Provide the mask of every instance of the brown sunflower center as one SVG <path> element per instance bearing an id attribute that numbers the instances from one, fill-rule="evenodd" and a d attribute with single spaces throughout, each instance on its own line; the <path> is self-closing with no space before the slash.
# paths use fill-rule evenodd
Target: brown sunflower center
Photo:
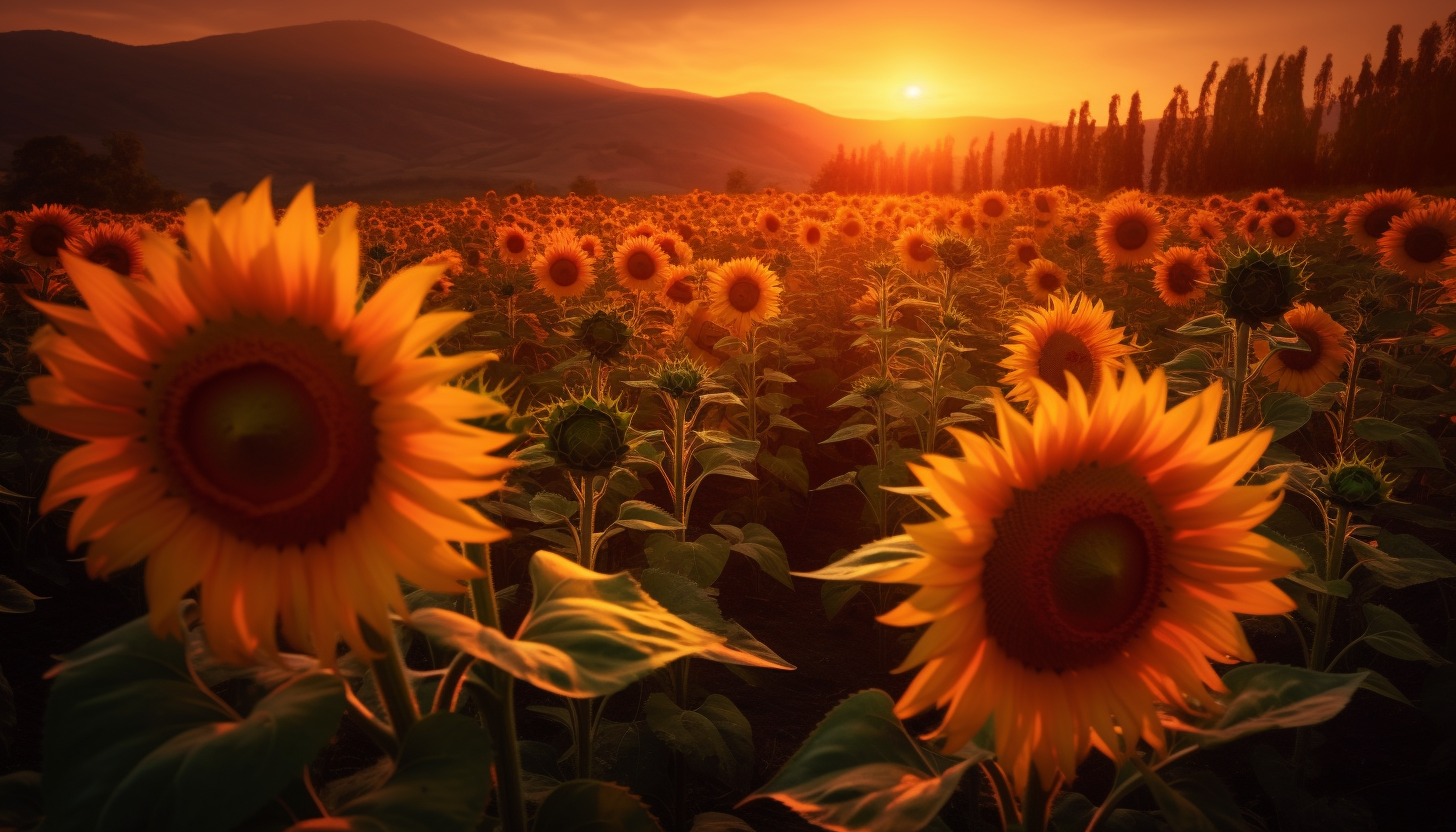
<path id="1" fill-rule="evenodd" d="M 1271 230 L 1276 237 L 1285 238 L 1292 236 L 1296 230 L 1296 222 L 1293 217 L 1286 215 L 1280 215 L 1273 220 L 1270 225 Z"/>
<path id="2" fill-rule="evenodd" d="M 1043 345 L 1038 363 L 1038 376 L 1064 396 L 1068 389 L 1065 374 L 1070 372 L 1089 396 L 1095 394 L 1099 380 L 1096 363 L 1090 349 L 1082 339 L 1065 331 L 1058 331 L 1051 334 Z"/>
<path id="3" fill-rule="evenodd" d="M 1045 291 L 1053 291 L 1061 287 L 1061 278 L 1057 273 L 1049 269 L 1038 272 L 1037 280 L 1038 286 Z"/>
<path id="4" fill-rule="evenodd" d="M 228 532 L 252 543 L 284 547 L 322 541 L 338 530 L 367 502 L 379 457 L 371 394 L 354 381 L 354 361 L 320 331 L 291 322 L 276 326 L 257 318 L 241 318 L 206 325 L 176 350 L 179 359 L 160 368 L 153 382 L 153 400 L 149 409 L 150 439 L 158 449 L 159 467 L 170 482 L 172 492 Z"/>
<path id="5" fill-rule="evenodd" d="M 104 266 L 114 272 L 124 276 L 131 274 L 133 265 L 130 253 L 120 245 L 110 244 L 102 244 L 95 248 L 87 255 L 87 259 L 94 263 Z"/>
<path id="6" fill-rule="evenodd" d="M 1388 230 L 1393 219 L 1403 212 L 1398 206 L 1382 206 L 1374 208 L 1367 213 L 1362 221 L 1362 229 L 1370 238 L 1379 239 Z"/>
<path id="7" fill-rule="evenodd" d="M 1038 252 L 1034 245 L 1024 244 L 1017 247 L 1017 259 L 1024 265 L 1028 265 L 1034 260 L 1038 258 Z"/>
<path id="8" fill-rule="evenodd" d="M 1303 344 L 1309 347 L 1309 351 L 1291 350 L 1281 350 L 1278 354 L 1279 361 L 1287 368 L 1298 371 L 1308 370 L 1318 363 L 1323 353 L 1322 340 L 1318 332 L 1302 328 L 1294 328 L 1295 333 Z"/>
<path id="9" fill-rule="evenodd" d="M 777 233 L 781 227 L 780 222 L 776 216 L 769 215 L 764 218 L 764 229 L 770 233 Z"/>
<path id="10" fill-rule="evenodd" d="M 1262 212 L 1267 212 L 1271 210 L 1271 203 L 1266 199 L 1260 199 L 1254 202 L 1255 210 Z"/>
<path id="11" fill-rule="evenodd" d="M 1034 206 L 1037 211 L 1044 214 L 1052 212 L 1050 202 L 1045 195 L 1039 194 L 1034 197 Z"/>
<path id="12" fill-rule="evenodd" d="M 998 199 L 987 199 L 982 206 L 982 211 L 987 217 L 994 218 L 1000 217 L 1005 211 L 1005 206 L 1003 202 Z"/>
<path id="13" fill-rule="evenodd" d="M 1159 602 L 1168 530 L 1145 479 L 1123 467 L 1100 468 L 1090 464 L 1053 476 L 1032 490 L 1013 490 L 1013 503 L 994 523 L 996 539 L 985 556 L 982 583 L 988 632 L 1006 654 L 1032 669 L 1060 671 L 1099 664 L 1116 656 L 1141 631 Z"/>
<path id="14" fill-rule="evenodd" d="M 1119 222 L 1114 231 L 1114 238 L 1120 248 L 1130 251 L 1138 250 L 1145 244 L 1149 236 L 1149 228 L 1141 218 L 1135 217 L 1130 217 Z"/>
<path id="15" fill-rule="evenodd" d="M 576 284 L 580 276 L 580 270 L 576 262 L 569 257 L 558 257 L 550 266 L 548 273 L 552 282 L 561 287 L 568 287 Z"/>
<path id="16" fill-rule="evenodd" d="M 912 259 L 918 262 L 924 262 L 929 260 L 933 255 L 933 251 L 926 241 L 921 238 L 914 238 L 909 243 L 907 247 L 907 252 Z"/>
<path id="17" fill-rule="evenodd" d="M 680 304 L 686 304 L 692 302 L 694 295 L 693 287 L 685 280 L 678 280 L 668 287 L 665 293 L 668 298 Z"/>
<path id="18" fill-rule="evenodd" d="M 729 287 L 727 295 L 729 303 L 734 309 L 742 313 L 747 313 L 757 308 L 761 295 L 761 290 L 757 281 L 750 277 L 740 277 Z"/>
<path id="19" fill-rule="evenodd" d="M 1432 263 L 1443 258 L 1449 249 L 1451 242 L 1440 229 L 1429 225 L 1421 225 L 1413 229 L 1406 234 L 1403 245 L 1406 255 L 1416 262 L 1422 264 Z"/>
<path id="20" fill-rule="evenodd" d="M 56 225 L 50 224 L 39 224 L 31 230 L 28 241 L 31 249 L 37 254 L 43 257 L 53 258 L 57 256 L 59 251 L 66 243 L 67 235 L 64 229 Z"/>
<path id="21" fill-rule="evenodd" d="M 857 237 L 862 231 L 862 226 L 857 220 L 850 220 L 841 225 L 841 234 L 847 237 Z"/>
<path id="22" fill-rule="evenodd" d="M 506 241 L 506 249 L 513 254 L 519 254 L 524 250 L 526 242 L 523 236 L 518 234 L 511 234 Z"/>
<path id="23" fill-rule="evenodd" d="M 1185 295 L 1190 293 L 1194 290 L 1197 277 L 1197 272 L 1191 264 L 1183 261 L 1174 261 L 1168 265 L 1166 273 L 1166 285 L 1171 292 L 1178 295 Z"/>
<path id="24" fill-rule="evenodd" d="M 644 251 L 636 251 L 629 256 L 626 262 L 626 268 L 628 275 L 634 279 L 644 281 L 652 278 L 656 271 L 656 262 L 650 254 Z"/>
<path id="25" fill-rule="evenodd" d="M 817 245 L 821 239 L 822 233 L 818 227 L 810 227 L 805 234 L 806 241 L 811 245 Z"/>

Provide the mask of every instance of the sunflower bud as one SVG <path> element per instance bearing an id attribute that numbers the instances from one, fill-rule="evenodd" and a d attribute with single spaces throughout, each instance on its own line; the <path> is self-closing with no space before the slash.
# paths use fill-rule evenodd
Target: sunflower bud
<path id="1" fill-rule="evenodd" d="M 870 399 L 879 399 L 894 390 L 895 382 L 887 377 L 873 376 L 858 378 L 852 385 L 853 392 Z"/>
<path id="2" fill-rule="evenodd" d="M 940 262 L 953 274 L 960 272 L 973 267 L 978 263 L 979 257 L 975 248 L 967 241 L 959 236 L 951 234 L 944 234 L 937 237 L 931 246 Z"/>
<path id="3" fill-rule="evenodd" d="M 621 463 L 629 451 L 627 436 L 631 415 L 618 409 L 615 400 L 598 401 L 589 395 L 555 404 L 544 421 L 545 434 L 544 447 L 563 467 L 582 473 L 605 473 Z"/>
<path id="4" fill-rule="evenodd" d="M 1262 250 L 1251 248 L 1229 262 L 1218 285 L 1218 294 L 1224 305 L 1226 318 L 1253 327 L 1277 321 L 1293 307 L 1294 299 L 1303 288 L 1303 275 L 1299 264 L 1294 262 L 1287 251 Z"/>
<path id="5" fill-rule="evenodd" d="M 707 376 L 707 370 L 703 365 L 689 358 L 685 358 L 661 363 L 649 373 L 649 380 L 652 386 L 676 399 L 688 398 L 699 392 Z"/>
<path id="6" fill-rule="evenodd" d="M 621 356 L 629 344 L 634 334 L 632 327 L 615 309 L 602 308 L 590 312 L 578 320 L 573 336 L 582 349 L 604 363 L 611 363 Z"/>
<path id="7" fill-rule="evenodd" d="M 1391 489 L 1391 482 L 1384 477 L 1381 465 L 1372 459 L 1357 458 L 1349 461 L 1339 461 L 1327 469 L 1319 488 L 1330 502 L 1345 509 L 1354 510 L 1374 507 L 1387 499 Z"/>
<path id="8" fill-rule="evenodd" d="M 368 247 L 365 251 L 366 256 L 377 262 L 382 261 L 387 258 L 389 251 L 385 245 L 377 243 Z"/>

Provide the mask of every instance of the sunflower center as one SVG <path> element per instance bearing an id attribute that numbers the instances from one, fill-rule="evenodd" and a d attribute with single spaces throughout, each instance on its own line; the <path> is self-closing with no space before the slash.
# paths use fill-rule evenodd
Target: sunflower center
<path id="1" fill-rule="evenodd" d="M 780 228 L 780 223 L 777 217 L 771 215 L 765 218 L 764 225 L 765 230 L 771 233 L 777 233 Z"/>
<path id="2" fill-rule="evenodd" d="M 573 285 L 578 281 L 580 274 L 579 268 L 573 260 L 567 257 L 560 257 L 551 264 L 548 274 L 553 283 L 562 287 L 568 287 Z"/>
<path id="3" fill-rule="evenodd" d="M 1141 631 L 1157 605 L 1161 589 L 1167 526 L 1144 478 L 1123 467 L 1100 468 L 1090 464 L 1053 476 L 1032 490 L 1013 490 L 1013 503 L 994 523 L 996 538 L 985 557 L 982 585 L 988 632 L 1007 655 L 1032 669 L 1060 671 L 1099 664 L 1116 656 Z"/>
<path id="4" fill-rule="evenodd" d="M 911 258 L 918 262 L 924 262 L 929 260 L 933 256 L 933 251 L 926 241 L 919 238 L 910 241 L 907 247 L 907 252 Z"/>
<path id="5" fill-rule="evenodd" d="M 1417 263 L 1428 264 L 1443 258 L 1450 247 L 1450 241 L 1440 229 L 1427 225 L 1422 225 L 1413 229 L 1405 236 L 1403 247 L 1406 254 Z"/>
<path id="6" fill-rule="evenodd" d="M 1254 206 L 1257 211 L 1264 212 L 1268 212 L 1272 206 L 1266 199 L 1260 199 L 1255 202 Z"/>
<path id="7" fill-rule="evenodd" d="M 111 244 L 105 244 L 95 248 L 88 254 L 87 259 L 94 263 L 102 265 L 116 273 L 125 276 L 130 274 L 132 270 L 132 259 L 128 251 L 120 246 Z"/>
<path id="8" fill-rule="evenodd" d="M 748 313 L 757 307 L 761 296 L 761 289 L 755 280 L 746 277 L 739 279 L 730 286 L 727 294 L 729 303 L 733 308 L 741 313 Z"/>
<path id="9" fill-rule="evenodd" d="M 844 236 L 851 237 L 856 237 L 861 233 L 862 229 L 861 225 L 857 221 L 851 220 L 844 223 L 841 227 L 841 232 Z"/>
<path id="10" fill-rule="evenodd" d="M 1031 245 L 1020 245 L 1017 250 L 1017 259 L 1024 265 L 1029 265 L 1033 260 L 1037 259 L 1038 253 L 1035 247 Z"/>
<path id="11" fill-rule="evenodd" d="M 1287 368 L 1298 371 L 1308 370 L 1318 363 L 1323 351 L 1320 335 L 1314 331 L 1298 328 L 1293 329 L 1302 343 L 1309 347 L 1309 351 L 1289 350 L 1281 350 L 1278 354 L 1280 362 Z"/>
<path id="12" fill-rule="evenodd" d="M 1270 227 L 1275 236 L 1284 238 L 1294 235 L 1296 228 L 1296 223 L 1293 217 L 1286 215 L 1282 215 L 1273 220 Z"/>
<path id="13" fill-rule="evenodd" d="M 189 501 L 194 509 L 231 533 L 252 543 L 282 547 L 324 540 L 339 529 L 367 502 L 379 457 L 373 421 L 374 398 L 354 381 L 354 361 L 320 331 L 290 321 L 278 326 L 254 317 L 206 325 L 178 348 L 178 359 L 160 368 L 153 382 L 150 441 L 158 448 L 159 466 L 170 482 L 174 494 Z"/>
<path id="14" fill-rule="evenodd" d="M 1044 270 L 1039 273 L 1038 278 L 1038 284 L 1041 289 L 1048 291 L 1052 291 L 1060 288 L 1061 284 L 1060 277 L 1054 272 L 1050 270 Z"/>
<path id="15" fill-rule="evenodd" d="M 992 218 L 1000 217 L 1005 212 L 1005 206 L 999 199 L 989 199 L 983 205 L 982 210 L 985 215 Z"/>
<path id="16" fill-rule="evenodd" d="M 525 240 L 522 235 L 514 234 L 507 238 L 506 243 L 506 247 L 508 251 L 514 254 L 519 254 L 525 249 Z"/>
<path id="17" fill-rule="evenodd" d="M 1184 295 L 1191 293 L 1195 289 L 1196 272 L 1192 265 L 1181 261 L 1175 261 L 1168 266 L 1166 282 L 1168 289 L 1175 294 Z"/>
<path id="18" fill-rule="evenodd" d="M 1114 237 L 1119 247 L 1129 251 L 1140 249 L 1146 242 L 1149 236 L 1149 230 L 1147 226 L 1140 218 L 1131 217 L 1121 221 L 1115 228 Z"/>
<path id="19" fill-rule="evenodd" d="M 1385 206 L 1371 209 L 1362 220 L 1362 229 L 1370 238 L 1379 239 L 1388 230 L 1393 219 L 1402 212 L 1396 206 Z"/>
<path id="20" fill-rule="evenodd" d="M 1051 334 L 1043 345 L 1038 365 L 1038 376 L 1065 397 L 1068 389 L 1065 374 L 1070 372 L 1089 396 L 1095 394 L 1098 382 L 1096 363 L 1089 348 L 1081 338 L 1064 331 L 1058 331 Z"/>
<path id="21" fill-rule="evenodd" d="M 626 267 L 628 273 L 633 279 L 645 281 L 651 278 L 656 273 L 656 263 L 648 252 L 638 251 L 630 255 L 627 260 Z"/>
<path id="22" fill-rule="evenodd" d="M 816 227 L 811 227 L 806 231 L 805 238 L 810 245 L 817 245 L 821 238 L 821 231 Z"/>
<path id="23" fill-rule="evenodd" d="M 1043 195 L 1039 194 L 1034 197 L 1034 206 L 1037 211 L 1044 214 L 1052 212 L 1051 211 L 1050 201 Z"/>
<path id="24" fill-rule="evenodd" d="M 679 280 L 670 285 L 665 293 L 668 298 L 680 304 L 686 304 L 691 302 L 694 298 L 693 287 L 685 280 Z"/>
<path id="25" fill-rule="evenodd" d="M 65 230 L 58 226 L 49 224 L 41 224 L 32 229 L 29 236 L 29 246 L 37 254 L 43 257 L 54 258 L 65 244 L 67 237 Z"/>

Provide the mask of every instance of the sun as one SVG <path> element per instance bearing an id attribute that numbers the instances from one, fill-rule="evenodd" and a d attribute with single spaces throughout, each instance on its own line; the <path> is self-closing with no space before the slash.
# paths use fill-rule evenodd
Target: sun
<path id="1" fill-rule="evenodd" d="M 910 85 L 905 88 L 904 93 L 904 97 L 912 99 L 917 99 L 921 97 L 922 93 L 922 89 L 918 86 L 914 85 Z"/>

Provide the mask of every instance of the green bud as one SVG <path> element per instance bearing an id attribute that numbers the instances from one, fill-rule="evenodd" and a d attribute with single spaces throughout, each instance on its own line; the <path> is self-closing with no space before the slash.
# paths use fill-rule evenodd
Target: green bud
<path id="1" fill-rule="evenodd" d="M 614 400 L 599 402 L 589 395 L 581 398 L 556 403 L 544 420 L 545 435 L 544 448 L 564 467 L 582 473 L 605 473 L 620 464 L 629 452 L 627 438 L 631 415 L 618 409 Z"/>
<path id="2" fill-rule="evenodd" d="M 582 349 L 604 363 L 612 363 L 624 353 L 634 334 L 632 327 L 616 309 L 601 308 L 590 312 L 577 321 L 573 335 Z"/>
<path id="3" fill-rule="evenodd" d="M 1391 490 L 1391 482 L 1384 477 L 1380 465 L 1372 460 L 1356 458 L 1350 461 L 1341 461 L 1333 465 L 1326 472 L 1320 489 L 1331 503 L 1350 510 L 1370 508 L 1386 500 Z"/>
<path id="4" fill-rule="evenodd" d="M 1301 266 L 1292 259 L 1287 251 L 1263 250 L 1251 248 L 1228 262 L 1217 287 L 1217 294 L 1222 301 L 1227 319 L 1255 328 L 1278 320 L 1293 307 L 1295 297 L 1303 290 L 1303 275 Z"/>

